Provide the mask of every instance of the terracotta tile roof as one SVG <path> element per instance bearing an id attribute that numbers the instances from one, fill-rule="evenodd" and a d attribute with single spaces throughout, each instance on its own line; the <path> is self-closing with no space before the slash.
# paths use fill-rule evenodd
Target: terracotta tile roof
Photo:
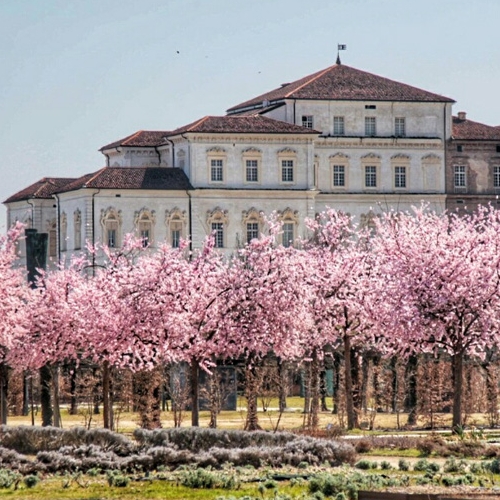
<path id="1" fill-rule="evenodd" d="M 230 116 L 251 116 L 264 115 L 269 112 L 278 108 L 285 106 L 284 102 L 275 105 L 257 108 L 249 109 L 250 110 L 237 111 L 231 114 Z"/>
<path id="2" fill-rule="evenodd" d="M 172 131 L 167 135 L 172 136 L 190 132 L 207 133 L 245 133 L 288 134 L 309 134 L 318 135 L 320 132 L 300 126 L 253 114 L 249 116 L 244 115 L 228 116 L 207 116 L 197 121 Z"/>
<path id="3" fill-rule="evenodd" d="M 357 100 L 380 101 L 431 102 L 456 102 L 449 98 L 379 76 L 340 64 L 330 67 L 298 80 L 291 83 L 283 84 L 281 87 L 227 109 L 228 113 L 240 109 L 261 104 L 264 101 L 269 101 L 270 104 L 287 98 L 294 99 L 327 100 Z"/>
<path id="4" fill-rule="evenodd" d="M 452 138 L 458 140 L 485 140 L 500 141 L 500 127 L 488 126 L 488 125 L 476 122 L 466 119 L 464 120 L 454 116 L 453 118 L 452 133 Z"/>
<path id="5" fill-rule="evenodd" d="M 164 141 L 164 137 L 170 132 L 166 131 L 143 131 L 141 130 L 122 139 L 106 145 L 99 149 L 101 151 L 114 148 L 121 146 L 134 147 L 153 147 L 161 145 Z"/>
<path id="6" fill-rule="evenodd" d="M 105 189 L 139 189 L 162 190 L 181 190 L 192 189 L 190 182 L 183 170 L 176 168 L 154 167 L 137 167 L 133 168 L 125 167 L 105 167 L 94 173 L 85 175 L 64 187 L 58 192 L 66 192 L 73 191 L 84 188 Z"/>
<path id="7" fill-rule="evenodd" d="M 51 199 L 53 194 L 57 192 L 65 186 L 75 181 L 75 178 L 67 178 L 45 177 L 40 180 L 9 197 L 4 203 L 8 203 L 36 198 L 37 199 Z"/>

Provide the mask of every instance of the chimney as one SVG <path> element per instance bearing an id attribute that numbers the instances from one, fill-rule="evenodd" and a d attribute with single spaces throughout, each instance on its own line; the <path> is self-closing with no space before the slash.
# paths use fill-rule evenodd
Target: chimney
<path id="1" fill-rule="evenodd" d="M 458 119 L 461 120 L 465 121 L 466 119 L 466 112 L 462 111 L 458 112 Z"/>

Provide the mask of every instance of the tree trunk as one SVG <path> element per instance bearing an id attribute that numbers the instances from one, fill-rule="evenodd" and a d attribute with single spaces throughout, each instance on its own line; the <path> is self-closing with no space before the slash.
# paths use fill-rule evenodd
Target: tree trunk
<path id="1" fill-rule="evenodd" d="M 333 368 L 334 372 L 333 377 L 333 384 L 332 395 L 333 405 L 332 414 L 338 414 L 339 410 L 339 403 L 338 399 L 340 394 L 341 376 L 341 358 L 338 353 L 334 353 L 333 364 Z"/>
<path id="2" fill-rule="evenodd" d="M 460 351 L 452 356 L 453 376 L 453 409 L 452 430 L 457 431 L 462 425 L 462 402 L 463 380 L 463 367 L 464 353 Z"/>
<path id="3" fill-rule="evenodd" d="M 40 396 L 41 404 L 42 422 L 42 426 L 53 426 L 53 414 L 51 402 L 51 392 L 52 374 L 51 370 L 49 366 L 45 365 L 39 369 L 40 379 Z"/>
<path id="4" fill-rule="evenodd" d="M 54 410 L 54 426 L 60 428 L 58 427 L 62 427 L 62 424 L 60 412 L 60 396 L 59 377 L 60 371 L 59 366 L 53 366 L 53 388 Z"/>
<path id="5" fill-rule="evenodd" d="M 310 389 L 310 411 L 308 417 L 308 426 L 310 429 L 317 430 L 319 423 L 320 395 L 320 375 L 319 362 L 316 350 L 313 353 L 312 359 L 310 363 L 310 371 L 309 369 L 310 379 L 309 383 Z"/>
<path id="6" fill-rule="evenodd" d="M 358 427 L 358 422 L 357 415 L 354 408 L 352 375 L 351 364 L 351 344 L 349 335 L 345 334 L 344 337 L 344 358 L 345 380 L 345 394 L 346 402 L 347 424 L 348 431 Z"/>
<path id="7" fill-rule="evenodd" d="M 257 405 L 258 392 L 260 387 L 258 369 L 255 365 L 247 366 L 245 372 L 245 391 L 247 402 L 247 415 L 245 425 L 245 430 L 250 431 L 261 430 L 258 420 Z"/>
<path id="8" fill-rule="evenodd" d="M 399 386 L 397 364 L 397 359 L 394 355 L 390 360 L 390 367 L 392 376 L 391 379 L 391 387 L 392 391 L 391 398 L 391 410 L 394 414 L 398 412 L 398 394 Z"/>
<path id="9" fill-rule="evenodd" d="M 417 395 L 417 381 L 418 359 L 416 355 L 411 355 L 408 359 L 406 367 L 406 388 L 405 407 L 405 411 L 408 412 L 408 416 L 407 425 L 416 425 L 417 421 L 417 406 L 418 402 Z"/>
<path id="10" fill-rule="evenodd" d="M 190 379 L 191 401 L 191 424 L 194 428 L 199 426 L 199 361 L 193 358 L 190 365 Z"/>
<path id="11" fill-rule="evenodd" d="M 102 374 L 103 396 L 103 425 L 105 429 L 111 429 L 110 408 L 110 369 L 108 360 L 103 362 Z"/>
<path id="12" fill-rule="evenodd" d="M 78 413 L 77 385 L 77 369 L 75 365 L 70 365 L 70 402 L 69 415 L 77 415 Z"/>
<path id="13" fill-rule="evenodd" d="M 0 363 L 0 419 L 2 425 L 6 425 L 8 416 L 8 388 L 9 370 L 8 366 L 4 363 Z"/>
<path id="14" fill-rule="evenodd" d="M 283 361 L 279 360 L 278 363 L 279 390 L 279 411 L 284 412 L 287 407 L 287 400 L 288 376 L 289 378 L 288 370 L 286 365 Z"/>
<path id="15" fill-rule="evenodd" d="M 489 359 L 482 363 L 482 366 L 486 374 L 486 387 L 487 407 L 487 411 L 489 418 L 489 423 L 491 427 L 498 425 L 499 416 L 498 411 L 498 378 L 495 371 L 495 367 Z"/>
<path id="16" fill-rule="evenodd" d="M 27 416 L 29 415 L 30 403 L 30 384 L 31 376 L 27 373 L 29 372 L 24 371 L 23 374 L 23 393 L 22 414 L 23 416 Z"/>
<path id="17" fill-rule="evenodd" d="M 359 407 L 357 404 L 358 409 L 366 413 L 368 406 L 368 382 L 370 374 L 370 365 L 371 357 L 369 353 L 365 353 L 362 357 L 361 362 L 361 381 L 359 393 Z M 356 373 L 355 365 L 355 361 L 354 357 L 351 361 L 352 364 L 353 376 L 354 377 Z"/>
<path id="18" fill-rule="evenodd" d="M 151 430 L 161 428 L 160 395 L 161 379 L 160 370 L 156 368 L 150 371 L 143 370 L 138 372 L 133 375 L 134 389 L 134 405 L 139 413 L 141 426 L 142 428 Z"/>

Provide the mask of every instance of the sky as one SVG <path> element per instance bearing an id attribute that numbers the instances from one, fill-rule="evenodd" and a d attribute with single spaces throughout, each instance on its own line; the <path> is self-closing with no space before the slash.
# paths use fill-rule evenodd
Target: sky
<path id="1" fill-rule="evenodd" d="M 78 177 L 105 166 L 105 158 L 97 149 L 139 130 L 171 130 L 207 115 L 223 115 L 229 107 L 334 64 L 339 43 L 348 45 L 341 55 L 341 63 L 456 99 L 453 112 L 466 111 L 469 119 L 492 125 L 500 125 L 500 0 L 485 0 L 227 0 L 0 0 L 0 201 L 44 177 Z M 0 209 L 0 233 L 5 231 L 6 211 Z"/>

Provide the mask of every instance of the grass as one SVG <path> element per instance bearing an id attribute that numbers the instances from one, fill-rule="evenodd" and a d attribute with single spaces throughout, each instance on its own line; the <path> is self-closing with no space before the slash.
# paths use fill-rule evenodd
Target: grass
<path id="1" fill-rule="evenodd" d="M 243 486 L 241 490 L 228 492 L 227 490 L 217 489 L 206 490 L 202 489 L 192 489 L 163 481 L 139 482 L 131 482 L 127 488 L 109 487 L 105 480 L 93 480 L 85 489 L 75 484 L 63 489 L 63 481 L 59 478 L 49 478 L 42 481 L 35 487 L 31 489 L 21 487 L 17 490 L 0 490 L 0 497 L 28 500 L 45 500 L 68 499 L 89 500 L 112 499 L 164 499 L 175 500 L 204 499 L 214 499 L 221 496 L 230 494 L 237 497 L 248 495 L 257 495 L 257 488 L 255 484 Z"/>
<path id="2" fill-rule="evenodd" d="M 288 408 L 280 417 L 277 398 L 272 398 L 266 402 L 269 409 L 263 412 L 262 401 L 259 397 L 259 423 L 264 430 L 274 430 L 279 421 L 279 430 L 301 429 L 305 420 L 302 411 L 304 404 L 304 398 L 298 397 L 289 397 L 287 400 Z M 398 428 L 398 416 L 391 413 L 376 413 L 373 423 L 373 431 L 368 430 L 368 416 L 360 415 L 360 421 L 365 424 L 363 429 L 354 430 L 349 434 L 360 435 L 367 435 L 380 432 L 385 430 Z M 240 430 L 244 428 L 246 413 L 246 400 L 242 397 L 238 397 L 237 411 L 222 411 L 218 417 L 218 427 L 226 429 L 235 429 Z M 127 412 L 115 412 L 118 422 L 117 431 L 126 433 L 130 433 L 139 426 L 139 419 L 137 413 Z M 62 411 L 62 423 L 64 428 L 75 426 L 85 426 L 86 420 L 83 414 L 70 416 L 63 406 Z M 328 425 L 340 426 L 339 417 L 329 412 L 320 412 L 319 419 L 319 429 L 325 429 Z M 31 425 L 31 416 L 13 416 L 8 419 L 8 425 Z M 173 412 L 166 411 L 161 414 L 162 427 L 174 427 Z M 486 418 L 480 414 L 475 414 L 470 417 L 470 421 L 477 425 L 486 425 Z M 209 411 L 201 411 L 200 416 L 200 426 L 208 427 L 210 419 Z M 91 427 L 102 427 L 103 423 L 102 415 L 92 415 Z M 191 413 L 187 411 L 183 415 L 182 427 L 187 427 L 191 426 Z M 440 414 L 440 420 L 444 425 L 451 426 L 451 414 Z M 407 414 L 399 413 L 399 425 L 403 427 L 407 420 Z M 421 418 L 417 427 L 407 431 L 413 433 L 419 432 L 418 426 L 425 426 L 425 419 Z M 41 425 L 41 413 L 37 412 L 35 416 L 35 425 Z M 400 429 L 397 433 L 403 433 Z"/>

